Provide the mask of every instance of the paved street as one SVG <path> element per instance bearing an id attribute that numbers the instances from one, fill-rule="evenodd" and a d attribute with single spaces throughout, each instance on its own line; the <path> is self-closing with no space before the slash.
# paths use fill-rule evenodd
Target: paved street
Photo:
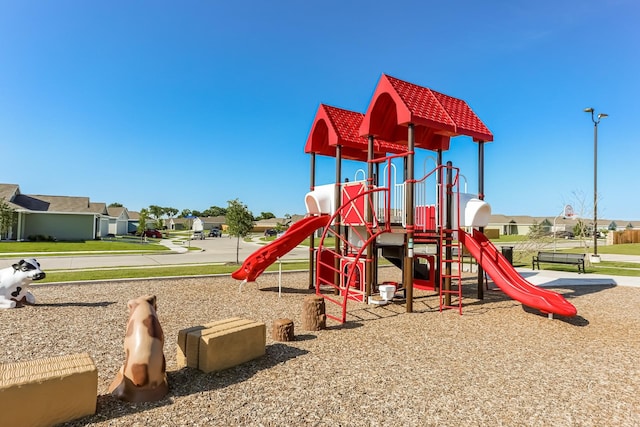
<path id="1" fill-rule="evenodd" d="M 96 255 L 82 256 L 43 256 L 38 259 L 44 270 L 79 269 L 102 267 L 171 265 L 184 264 L 217 263 L 236 262 L 236 249 L 237 239 L 225 237 L 218 238 L 208 238 L 204 240 L 193 240 L 189 245 L 203 249 L 199 251 L 189 250 L 180 253 L 172 251 L 142 254 Z M 240 263 L 261 246 L 260 244 L 240 241 L 239 252 Z M 281 259 L 285 260 L 308 259 L 309 253 L 308 247 L 296 247 Z M 0 265 L 9 265 L 23 257 L 19 255 L 10 256 L 4 256 L 0 258 Z"/>

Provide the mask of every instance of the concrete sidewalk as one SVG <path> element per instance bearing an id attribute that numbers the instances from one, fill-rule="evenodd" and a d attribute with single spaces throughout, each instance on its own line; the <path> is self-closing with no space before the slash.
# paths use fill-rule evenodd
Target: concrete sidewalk
<path id="1" fill-rule="evenodd" d="M 168 239 L 163 239 L 158 243 L 166 247 L 173 252 L 178 253 L 184 253 L 188 252 L 188 248 L 182 245 L 178 245 L 173 242 L 172 240 Z"/>
<path id="2" fill-rule="evenodd" d="M 610 285 L 623 286 L 640 287 L 640 277 L 606 275 L 591 273 L 582 274 L 575 272 L 558 271 L 548 270 L 533 270 L 529 268 L 519 267 L 515 269 L 528 281 L 536 286 L 547 287 L 556 287 L 585 285 L 612 286 Z"/>

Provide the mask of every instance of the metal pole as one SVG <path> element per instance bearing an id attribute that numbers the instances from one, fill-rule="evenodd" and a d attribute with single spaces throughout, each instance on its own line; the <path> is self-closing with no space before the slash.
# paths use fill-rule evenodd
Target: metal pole
<path id="1" fill-rule="evenodd" d="M 367 245 L 366 254 L 367 264 L 366 262 L 365 294 L 367 298 L 372 294 L 372 290 L 374 271 L 373 267 L 374 247 L 375 242 L 373 241 Z M 367 173 L 367 190 L 372 190 L 374 186 L 373 184 L 374 174 L 374 166 L 372 161 L 374 157 L 374 137 L 371 135 L 368 136 L 368 149 L 367 158 L 368 162 Z M 371 192 L 365 202 L 366 203 L 365 207 L 367 227 L 372 229 L 373 217 L 373 207 L 374 209 Z"/>
<path id="2" fill-rule="evenodd" d="M 485 199 L 484 178 L 484 141 L 480 141 L 478 144 L 478 197 L 481 201 Z M 483 285 L 484 279 L 484 272 L 478 261 L 477 266 L 477 299 L 484 299 L 484 289 Z M 479 232 L 484 233 L 484 227 L 479 227 Z"/>
<path id="3" fill-rule="evenodd" d="M 608 117 L 608 114 L 602 113 L 597 114 L 597 117 L 595 117 L 595 110 L 592 108 L 585 108 L 583 112 L 591 113 L 591 118 L 594 125 L 594 206 L 593 227 L 594 251 L 594 258 L 597 260 L 598 255 L 597 250 L 597 200 L 598 197 L 597 192 L 597 137 L 598 125 L 601 119 Z"/>
<path id="4" fill-rule="evenodd" d="M 406 163 L 405 194 L 406 235 L 406 251 L 403 266 L 403 282 L 406 292 L 406 312 L 413 312 L 413 293 L 414 243 L 414 212 L 415 208 L 414 203 L 414 151 L 415 147 L 414 132 L 414 124 L 409 122 L 408 129 L 408 149 L 409 153 L 406 159 Z"/>
<path id="5" fill-rule="evenodd" d="M 334 248 L 335 252 L 338 256 L 334 259 L 334 266 L 335 270 L 334 277 L 334 283 L 335 287 L 334 291 L 337 296 L 340 292 L 338 287 L 341 286 L 341 268 L 340 266 L 341 260 L 338 255 L 341 255 L 341 241 L 340 236 L 342 235 L 341 230 L 341 217 L 339 213 L 335 217 L 335 243 Z M 336 166 L 335 177 L 334 200 L 335 208 L 338 212 L 341 205 L 341 179 L 342 152 L 341 145 L 336 145 Z"/>
<path id="6" fill-rule="evenodd" d="M 593 228 L 594 250 L 594 256 L 598 256 L 597 247 L 597 128 L 599 121 L 594 121 L 594 224 Z"/>
<path id="7" fill-rule="evenodd" d="M 308 289 L 315 289 L 315 264 L 314 260 L 315 248 L 315 231 L 310 235 L 309 256 L 309 278 Z M 312 192 L 315 188 L 315 159 L 315 153 L 311 153 L 310 160 L 310 189 Z"/>
<path id="8" fill-rule="evenodd" d="M 448 161 L 446 165 L 446 207 L 445 230 L 445 236 L 444 238 L 446 243 L 445 250 L 445 260 L 447 261 L 445 265 L 445 276 L 443 286 L 446 292 L 444 296 L 444 306 L 451 306 L 451 287 L 452 265 L 450 261 L 452 258 L 452 246 L 451 246 L 453 238 L 451 230 L 453 225 L 453 212 L 452 175 L 452 162 Z"/>
<path id="9" fill-rule="evenodd" d="M 436 209 L 436 224 L 437 232 L 440 233 L 443 226 L 443 219 L 439 213 L 444 211 L 442 209 L 443 195 L 442 191 L 443 185 L 442 165 L 443 159 L 443 153 L 441 149 L 438 149 L 437 154 L 437 165 L 438 169 L 437 174 L 437 186 Z M 437 260 L 435 268 L 435 284 L 439 290 L 442 285 L 442 252 L 442 248 L 440 244 L 436 244 L 436 256 Z"/>

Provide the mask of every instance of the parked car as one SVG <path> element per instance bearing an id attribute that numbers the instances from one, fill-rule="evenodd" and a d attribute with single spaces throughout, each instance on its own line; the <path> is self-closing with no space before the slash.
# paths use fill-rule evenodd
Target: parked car
<path id="1" fill-rule="evenodd" d="M 268 229 L 264 231 L 264 236 L 269 237 L 273 237 L 277 236 L 277 231 L 274 229 Z"/>
<path id="2" fill-rule="evenodd" d="M 572 239 L 574 238 L 574 233 L 569 231 L 559 231 L 555 233 L 555 237 L 557 238 Z"/>
<path id="3" fill-rule="evenodd" d="M 221 237 L 222 235 L 222 233 L 220 229 L 216 228 L 212 228 L 209 232 L 208 237 Z"/>
<path id="4" fill-rule="evenodd" d="M 159 230 L 155 229 L 149 229 L 145 231 L 141 234 L 135 231 L 135 235 L 139 236 L 141 235 L 145 237 L 159 238 L 163 237 L 161 232 Z"/>
<path id="5" fill-rule="evenodd" d="M 193 240 L 204 240 L 205 238 L 204 232 L 202 231 L 194 231 L 190 238 Z"/>

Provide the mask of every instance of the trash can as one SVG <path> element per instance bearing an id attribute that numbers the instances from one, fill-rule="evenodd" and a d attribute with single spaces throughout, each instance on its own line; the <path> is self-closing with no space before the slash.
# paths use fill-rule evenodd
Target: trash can
<path id="1" fill-rule="evenodd" d="M 513 265 L 513 246 L 502 246 L 501 249 L 502 255 L 508 260 L 511 265 Z"/>

